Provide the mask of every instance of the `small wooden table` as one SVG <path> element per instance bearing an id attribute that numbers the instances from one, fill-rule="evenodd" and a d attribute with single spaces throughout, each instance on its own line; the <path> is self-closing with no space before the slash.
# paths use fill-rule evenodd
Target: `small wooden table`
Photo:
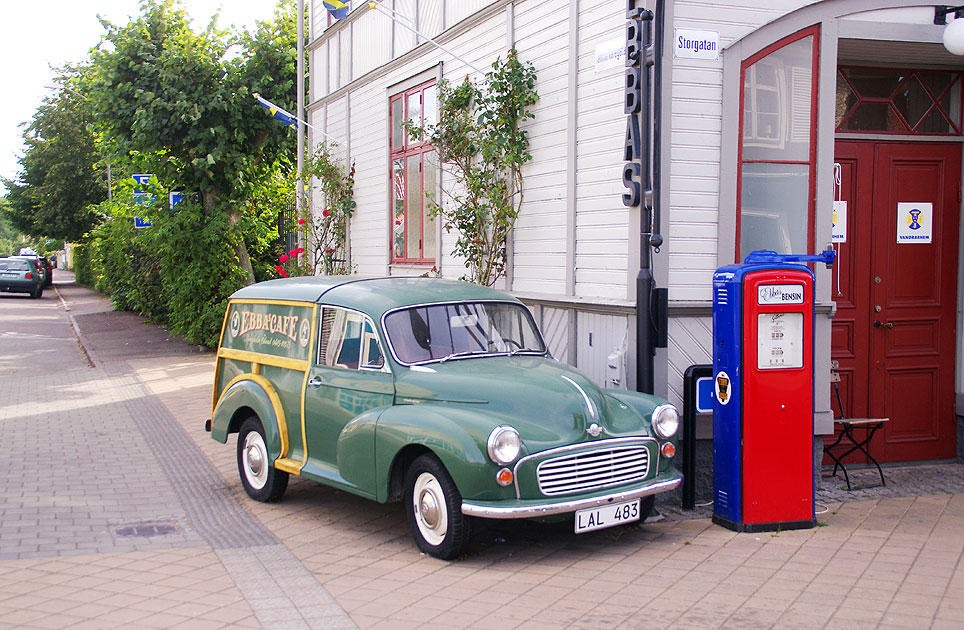
<path id="1" fill-rule="evenodd" d="M 866 448 L 875 434 L 890 418 L 841 418 L 833 420 L 835 424 L 840 425 L 842 429 L 833 443 L 824 447 L 824 453 L 834 460 L 835 465 L 831 476 L 835 477 L 838 467 L 843 470 L 847 484 L 847 489 L 851 491 L 851 486 L 848 473 L 842 460 L 851 454 L 857 451 L 864 453 L 869 460 L 876 466 L 880 476 L 882 486 L 886 485 L 881 466 Z M 841 444 L 845 436 L 850 442 L 850 448 L 839 456 L 834 453 L 834 449 L 848 447 L 847 443 Z M 856 428 L 863 428 L 867 429 L 865 436 L 861 441 L 853 433 Z"/>

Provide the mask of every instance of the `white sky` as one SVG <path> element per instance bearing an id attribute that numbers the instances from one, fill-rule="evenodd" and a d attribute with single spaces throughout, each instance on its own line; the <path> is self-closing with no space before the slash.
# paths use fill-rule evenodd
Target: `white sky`
<path id="1" fill-rule="evenodd" d="M 138 0 L 20 0 L 3 3 L 3 16 L 0 20 L 0 49 L 2 88 L 0 95 L 0 177 L 15 179 L 20 169 L 17 161 L 24 151 L 21 123 L 29 122 L 44 96 L 51 93 L 44 85 L 50 85 L 55 74 L 50 68 L 86 59 L 89 49 L 97 43 L 104 31 L 98 20 L 98 14 L 114 24 L 126 24 L 131 17 L 141 14 Z M 249 29 L 253 28 L 256 20 L 267 20 L 273 17 L 276 0 L 181 0 L 196 26 L 202 29 L 217 10 L 221 9 L 220 26 L 233 24 Z M 7 191 L 0 183 L 0 196 Z"/>

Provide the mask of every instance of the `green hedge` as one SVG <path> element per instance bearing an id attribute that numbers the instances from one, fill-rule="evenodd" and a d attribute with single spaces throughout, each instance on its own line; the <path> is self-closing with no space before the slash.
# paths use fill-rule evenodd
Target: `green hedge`
<path id="1" fill-rule="evenodd" d="M 217 345 L 228 297 L 245 284 L 245 274 L 236 260 L 236 243 L 242 236 L 240 228 L 230 229 L 223 213 L 205 214 L 198 202 L 179 203 L 176 215 L 158 207 L 150 211 L 152 228 L 135 229 L 133 225 L 133 207 L 111 202 L 104 209 L 112 218 L 95 228 L 74 251 L 74 270 L 78 281 L 109 297 L 117 309 L 133 311 L 185 337 L 189 342 L 213 347 Z M 248 250 L 260 281 L 265 270 L 271 268 L 277 235 L 266 241 L 263 226 L 260 233 L 252 235 Z M 146 210 L 141 206 L 138 211 L 142 216 Z"/>

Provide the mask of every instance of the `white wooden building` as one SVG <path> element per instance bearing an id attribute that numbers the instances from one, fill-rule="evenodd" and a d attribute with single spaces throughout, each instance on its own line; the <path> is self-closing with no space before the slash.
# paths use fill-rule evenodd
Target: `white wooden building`
<path id="1" fill-rule="evenodd" d="M 814 253 L 831 244 L 831 231 L 844 232 L 835 272 L 817 268 L 817 324 L 815 334 L 815 431 L 828 435 L 839 412 L 828 381 L 831 357 L 840 361 L 844 414 L 892 418 L 873 447 L 884 461 L 955 458 L 962 397 L 960 215 L 963 58 L 950 55 L 940 43 L 944 26 L 934 25 L 935 5 L 906 0 L 735 0 L 667 0 L 663 8 L 665 49 L 662 59 L 662 246 L 652 259 L 658 286 L 669 288 L 669 346 L 656 357 L 656 391 L 681 406 L 683 373 L 689 365 L 711 363 L 712 272 L 757 248 Z M 602 384 L 615 373 L 606 363 L 614 352 L 626 362 L 621 387 L 634 383 L 635 279 L 639 258 L 639 214 L 623 205 L 622 158 L 626 119 L 623 109 L 626 0 L 384 0 L 380 2 L 458 56 L 445 53 L 363 2 L 354 3 L 348 18 L 331 22 L 320 1 L 313 0 L 307 50 L 310 70 L 309 122 L 336 140 L 340 157 L 355 162 L 357 210 L 350 227 L 350 261 L 362 274 L 413 274 L 437 268 L 444 277 L 460 278 L 466 269 L 450 255 L 454 237 L 420 216 L 422 192 L 446 187 L 428 147 L 407 142 L 397 127 L 401 118 L 434 115 L 434 85 L 443 77 L 454 82 L 479 75 L 457 57 L 485 70 L 511 47 L 536 68 L 539 100 L 528 123 L 533 161 L 526 167 L 524 204 L 510 243 L 510 263 L 503 287 L 531 304 L 555 357 L 579 367 Z M 900 240 L 908 204 L 921 208 L 931 221 L 925 239 Z M 719 50 L 693 50 L 693 40 L 718 42 Z M 833 229 L 835 201 L 846 201 L 846 211 Z M 309 147 L 323 139 L 317 132 L 309 132 Z"/>

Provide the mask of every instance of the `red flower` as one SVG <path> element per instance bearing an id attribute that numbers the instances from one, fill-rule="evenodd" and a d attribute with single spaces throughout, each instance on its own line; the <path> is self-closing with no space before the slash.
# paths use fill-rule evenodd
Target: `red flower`
<path id="1" fill-rule="evenodd" d="M 333 248 L 330 248 L 326 249 L 326 254 L 333 254 L 335 250 Z"/>
<path id="2" fill-rule="evenodd" d="M 289 257 L 287 254 L 283 254 L 279 257 L 279 261 L 282 263 L 284 263 L 288 261 Z"/>
<path id="3" fill-rule="evenodd" d="M 297 220 L 299 225 L 304 225 L 306 222 L 307 221 L 303 218 Z"/>
<path id="4" fill-rule="evenodd" d="M 275 267 L 276 272 L 280 275 L 286 278 L 289 276 L 283 267 L 279 265 Z"/>
<path id="5" fill-rule="evenodd" d="M 331 209 L 330 208 L 326 208 L 322 213 L 323 218 L 324 217 L 328 217 L 331 213 Z"/>
<path id="6" fill-rule="evenodd" d="M 289 254 L 290 257 L 294 257 L 302 255 L 305 251 L 305 249 L 303 248 L 295 248 L 290 251 Z"/>

